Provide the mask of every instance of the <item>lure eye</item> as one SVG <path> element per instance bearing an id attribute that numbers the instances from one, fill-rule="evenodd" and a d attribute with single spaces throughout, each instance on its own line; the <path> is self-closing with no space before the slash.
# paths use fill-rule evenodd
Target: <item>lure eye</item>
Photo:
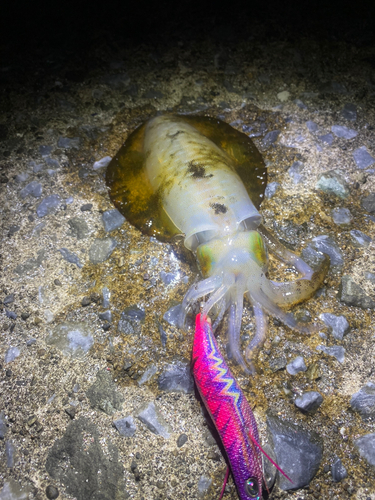
<path id="1" fill-rule="evenodd" d="M 255 498 L 259 499 L 258 493 L 259 491 L 258 481 L 255 477 L 251 477 L 246 481 L 245 486 L 245 490 L 246 494 L 250 496 L 251 498 Z"/>

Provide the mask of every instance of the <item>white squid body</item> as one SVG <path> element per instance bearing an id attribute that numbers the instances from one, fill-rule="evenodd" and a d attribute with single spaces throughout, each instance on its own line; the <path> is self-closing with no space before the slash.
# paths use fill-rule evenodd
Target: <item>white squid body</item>
<path id="1" fill-rule="evenodd" d="M 315 274 L 306 263 L 275 240 L 261 224 L 261 218 L 236 170 L 235 157 L 204 135 L 190 122 L 183 117 L 164 115 L 152 119 L 145 124 L 142 146 L 144 172 L 153 192 L 158 194 L 162 209 L 178 231 L 185 235 L 184 245 L 195 254 L 202 273 L 205 279 L 192 286 L 185 295 L 182 306 L 182 325 L 191 306 L 202 297 L 209 296 L 203 307 L 202 315 L 208 315 L 214 307 L 215 316 L 214 329 L 229 310 L 229 353 L 248 372 L 254 372 L 253 362 L 254 353 L 264 343 L 267 327 L 266 311 L 296 330 L 306 332 L 309 328 L 296 322 L 292 315 L 286 313 L 278 306 L 289 306 L 310 297 L 320 285 L 329 266 L 327 258 Z M 260 231 L 271 249 L 279 259 L 294 265 L 303 277 L 291 282 L 277 283 L 266 278 L 268 259 L 266 247 Z M 256 333 L 245 352 L 246 364 L 240 351 L 240 334 L 244 294 L 253 306 L 256 323 Z M 263 181 L 265 187 L 265 175 Z"/>

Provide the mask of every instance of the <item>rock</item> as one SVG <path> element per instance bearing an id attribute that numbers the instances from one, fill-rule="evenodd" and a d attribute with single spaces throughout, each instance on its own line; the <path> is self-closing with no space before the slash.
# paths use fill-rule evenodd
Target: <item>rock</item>
<path id="1" fill-rule="evenodd" d="M 89 228 L 85 220 L 81 218 L 77 217 L 75 217 L 67 221 L 70 228 L 70 232 L 69 236 L 72 236 L 77 238 L 78 240 L 85 239 L 89 234 L 90 233 Z"/>
<path id="2" fill-rule="evenodd" d="M 350 211 L 346 208 L 339 207 L 332 209 L 331 215 L 335 224 L 340 225 L 346 225 L 350 224 L 352 220 L 352 216 Z"/>
<path id="3" fill-rule="evenodd" d="M 42 193 L 42 185 L 35 181 L 33 181 L 28 184 L 20 191 L 19 196 L 23 199 L 30 195 L 36 198 L 40 197 Z"/>
<path id="4" fill-rule="evenodd" d="M 84 297 L 81 301 L 81 306 L 84 307 L 85 307 L 91 304 L 91 298 L 86 296 L 87 297 Z"/>
<path id="5" fill-rule="evenodd" d="M 93 206 L 93 204 L 91 203 L 85 203 L 87 204 L 83 204 L 80 208 L 81 211 L 83 212 L 87 211 L 91 211 Z"/>
<path id="6" fill-rule="evenodd" d="M 174 281 L 178 279 L 178 275 L 177 274 L 163 271 L 161 271 L 159 275 L 164 284 L 167 285 L 171 284 Z"/>
<path id="7" fill-rule="evenodd" d="M 121 410 L 124 400 L 123 396 L 118 392 L 116 384 L 114 383 L 110 372 L 104 369 L 97 372 L 96 380 L 92 386 L 87 390 L 86 394 L 90 402 L 92 408 L 95 408 L 103 411 L 107 414 L 110 415 L 117 410 Z"/>
<path id="8" fill-rule="evenodd" d="M 56 440 L 48 454 L 46 462 L 46 469 L 50 476 L 64 485 L 68 496 L 74 497 L 78 500 L 106 500 L 118 498 L 126 498 L 124 487 L 124 470 L 118 459 L 118 450 L 107 437 L 104 450 L 100 443 L 102 437 L 97 428 L 89 419 L 82 417 L 71 422 L 67 427 L 64 436 L 60 439 Z"/>
<path id="9" fill-rule="evenodd" d="M 146 425 L 149 430 L 155 434 L 160 435 L 166 439 L 170 438 L 171 428 L 167 423 L 162 416 L 159 410 L 158 410 L 153 402 L 144 404 L 140 407 L 137 413 L 137 417 L 140 421 Z"/>
<path id="10" fill-rule="evenodd" d="M 21 352 L 19 348 L 17 347 L 11 347 L 7 349 L 4 359 L 5 363 L 8 363 L 13 361 L 19 356 Z"/>
<path id="11" fill-rule="evenodd" d="M 367 270 L 364 274 L 365 279 L 369 281 L 374 284 L 375 284 L 375 273 L 367 272 Z"/>
<path id="12" fill-rule="evenodd" d="M 37 252 L 37 256 L 38 257 L 29 259 L 23 263 L 17 265 L 14 272 L 22 276 L 38 268 L 46 259 L 46 252 L 43 248 Z"/>
<path id="13" fill-rule="evenodd" d="M 268 132 L 264 137 L 262 143 L 263 147 L 266 149 L 276 142 L 280 133 L 280 130 L 275 130 Z"/>
<path id="14" fill-rule="evenodd" d="M 341 112 L 342 117 L 350 121 L 355 121 L 357 118 L 357 108 L 354 104 L 350 103 L 345 103 L 344 107 Z"/>
<path id="15" fill-rule="evenodd" d="M 339 287 L 338 296 L 339 300 L 344 303 L 350 306 L 361 307 L 359 308 L 365 309 L 369 308 L 374 310 L 375 306 L 375 302 L 369 296 L 365 294 L 361 286 L 354 282 L 353 278 L 349 275 L 345 275 L 341 277 L 341 282 Z"/>
<path id="16" fill-rule="evenodd" d="M 3 303 L 5 305 L 7 305 L 14 302 L 14 293 L 8 295 L 4 298 Z"/>
<path id="17" fill-rule="evenodd" d="M 180 434 L 180 435 L 177 440 L 177 447 L 180 448 L 188 441 L 188 436 L 185 434 Z"/>
<path id="18" fill-rule="evenodd" d="M 190 367 L 190 363 L 188 362 L 177 361 L 177 362 L 167 365 L 161 374 L 158 379 L 158 386 L 160 390 L 168 392 L 175 392 L 194 393 L 194 381 L 191 374 Z"/>
<path id="19" fill-rule="evenodd" d="M 61 204 L 61 200 L 60 196 L 56 194 L 51 194 L 53 195 L 48 196 L 42 200 L 42 202 L 38 205 L 36 211 L 39 218 L 43 217 L 47 215 L 56 211 L 57 209 Z"/>
<path id="20" fill-rule="evenodd" d="M 121 436 L 128 437 L 133 437 L 136 431 L 136 426 L 134 420 L 132 416 L 128 416 L 121 419 L 119 419 L 113 422 L 113 424 Z"/>
<path id="21" fill-rule="evenodd" d="M 336 458 L 332 465 L 331 474 L 332 474 L 332 478 L 334 482 L 339 482 L 346 478 L 348 474 L 346 469 L 339 458 Z"/>
<path id="22" fill-rule="evenodd" d="M 7 317 L 14 320 L 17 319 L 17 313 L 13 312 L 14 311 L 10 311 L 7 309 L 5 310 L 6 316 Z"/>
<path id="23" fill-rule="evenodd" d="M 8 481 L 4 482 L 4 485 L 0 492 L 0 500 L 29 500 L 29 496 L 33 491 L 33 487 L 28 485 L 23 487 L 17 482 L 13 479 L 11 477 Z"/>
<path id="24" fill-rule="evenodd" d="M 209 477 L 202 475 L 199 480 L 198 483 L 198 497 L 201 498 L 205 497 L 212 483 L 212 479 Z"/>
<path id="25" fill-rule="evenodd" d="M 320 236 L 313 238 L 310 245 L 317 251 L 329 255 L 330 259 L 330 266 L 342 266 L 344 262 L 343 257 L 341 250 L 338 246 L 333 239 L 326 235 L 320 235 Z"/>
<path id="26" fill-rule="evenodd" d="M 18 183 L 22 183 L 26 181 L 29 177 L 29 174 L 27 172 L 23 172 L 23 173 L 16 175 L 17 176 L 13 179 Z"/>
<path id="27" fill-rule="evenodd" d="M 295 375 L 300 372 L 305 372 L 307 369 L 306 365 L 302 356 L 298 356 L 290 363 L 286 366 L 286 369 L 289 374 L 294 375 Z"/>
<path id="28" fill-rule="evenodd" d="M 46 162 L 48 166 L 59 170 L 60 166 L 59 162 L 55 159 L 47 157 L 46 159 L 45 157 L 45 162 Z"/>
<path id="29" fill-rule="evenodd" d="M 309 121 L 306 122 L 306 126 L 311 133 L 313 133 L 317 132 L 319 127 L 318 126 L 315 122 L 309 120 Z"/>
<path id="30" fill-rule="evenodd" d="M 342 138 L 347 139 L 347 140 L 355 138 L 358 134 L 355 130 L 351 129 L 349 129 L 344 126 L 334 125 L 331 127 L 331 131 L 337 136 L 335 137 Z"/>
<path id="31" fill-rule="evenodd" d="M 370 465 L 375 466 L 375 433 L 370 434 L 366 434 L 359 438 L 354 441 L 355 446 L 360 454 Z"/>
<path id="32" fill-rule="evenodd" d="M 110 298 L 111 294 L 109 289 L 107 287 L 103 287 L 102 292 L 103 299 L 102 301 L 102 305 L 104 308 L 108 308 L 110 305 Z"/>
<path id="33" fill-rule="evenodd" d="M 365 210 L 370 213 L 374 213 L 375 211 L 375 193 L 371 193 L 366 197 L 361 200 L 361 204 L 364 209 Z"/>
<path id="34" fill-rule="evenodd" d="M 15 464 L 15 461 L 16 449 L 12 441 L 7 440 L 5 443 L 5 452 L 7 464 L 8 469 L 9 468 L 13 468 Z"/>
<path id="35" fill-rule="evenodd" d="M 319 408 L 323 401 L 323 398 L 319 392 L 314 391 L 305 392 L 302 396 L 296 398 L 294 402 L 297 408 L 304 412 L 309 413 L 313 413 Z"/>
<path id="36" fill-rule="evenodd" d="M 109 156 L 107 156 L 97 161 L 93 164 L 93 169 L 96 170 L 107 167 L 112 158 Z"/>
<path id="37" fill-rule="evenodd" d="M 140 378 L 139 378 L 137 382 L 139 386 L 140 386 L 147 382 L 156 374 L 158 369 L 156 365 L 153 364 L 148 368 L 146 370 Z"/>
<path id="38" fill-rule="evenodd" d="M 86 322 L 62 322 L 49 331 L 49 335 L 46 339 L 46 344 L 56 346 L 63 354 L 65 356 L 75 358 L 81 358 L 87 353 L 94 343 L 93 334 L 92 330 Z"/>
<path id="39" fill-rule="evenodd" d="M 82 268 L 84 266 L 83 265 L 80 261 L 79 257 L 75 254 L 72 252 L 71 252 L 66 248 L 61 248 L 57 250 L 61 253 L 61 254 L 64 259 L 65 260 L 70 263 L 76 264 L 78 268 Z"/>
<path id="40" fill-rule="evenodd" d="M 179 326 L 180 324 L 181 317 L 182 311 L 182 304 L 177 304 L 179 305 L 172 306 L 168 311 L 167 310 L 163 316 L 163 319 L 173 326 Z"/>
<path id="41" fill-rule="evenodd" d="M 16 225 L 11 225 L 9 228 L 8 236 L 10 237 L 14 235 L 14 234 L 20 230 L 20 226 Z"/>
<path id="42" fill-rule="evenodd" d="M 321 437 L 316 432 L 309 432 L 298 426 L 269 414 L 267 418 L 267 425 L 268 431 L 276 457 L 276 462 L 280 468 L 287 472 L 288 476 L 292 479 L 293 483 L 289 481 L 279 473 L 279 487 L 283 490 L 288 490 L 301 488 L 308 485 L 318 470 L 322 458 L 323 450 L 323 445 Z"/>
<path id="43" fill-rule="evenodd" d="M 125 218 L 117 209 L 112 209 L 114 210 L 109 210 L 105 211 L 102 215 L 102 221 L 106 232 L 110 232 L 115 230 L 122 226 L 126 219 Z"/>
<path id="44" fill-rule="evenodd" d="M 69 138 L 63 137 L 61 135 L 57 143 L 57 146 L 62 149 L 75 149 L 79 150 L 80 148 L 80 144 L 81 140 L 79 137 Z"/>
<path id="45" fill-rule="evenodd" d="M 368 152 L 365 146 L 361 146 L 353 151 L 353 156 L 355 161 L 358 168 L 363 169 L 367 168 L 372 165 L 375 161 L 375 160 Z"/>
<path id="46" fill-rule="evenodd" d="M 333 135 L 329 133 L 327 134 L 325 134 L 318 137 L 320 141 L 330 146 L 332 145 L 333 141 Z"/>
<path id="47" fill-rule="evenodd" d="M 70 407 L 65 408 L 65 412 L 70 418 L 72 421 L 75 417 L 77 412 L 77 408 L 72 406 L 68 406 Z"/>
<path id="48" fill-rule="evenodd" d="M 304 168 L 304 164 L 300 161 L 295 161 L 292 165 L 288 170 L 288 174 L 292 179 L 295 185 L 296 184 L 303 182 L 305 178 L 304 177 L 301 173 Z"/>
<path id="49" fill-rule="evenodd" d="M 103 262 L 107 260 L 110 256 L 117 245 L 117 241 L 112 238 L 96 238 L 91 246 L 89 250 L 89 257 L 90 261 L 94 264 L 98 264 Z"/>
<path id="50" fill-rule="evenodd" d="M 272 372 L 276 372 L 285 368 L 287 364 L 287 361 L 285 356 L 279 356 L 281 357 L 273 358 L 269 361 L 269 365 L 272 371 Z"/>
<path id="51" fill-rule="evenodd" d="M 46 489 L 46 495 L 49 500 L 53 500 L 59 497 L 59 492 L 57 488 L 51 485 L 48 485 Z"/>
<path id="52" fill-rule="evenodd" d="M 39 147 L 39 152 L 42 157 L 45 157 L 50 155 L 53 149 L 53 147 L 51 146 L 42 145 L 40 146 Z"/>
<path id="53" fill-rule="evenodd" d="M 271 182 L 266 186 L 265 193 L 265 197 L 268 199 L 272 198 L 276 193 L 280 185 L 278 182 Z"/>
<path id="54" fill-rule="evenodd" d="M 319 345 L 315 350 L 322 351 L 327 354 L 334 357 L 341 363 L 343 363 L 345 358 L 345 349 L 341 346 L 337 346 L 337 345 L 330 347 L 325 346 L 323 345 Z"/>
<path id="55" fill-rule="evenodd" d="M 324 192 L 328 194 L 332 194 L 337 196 L 342 199 L 344 199 L 348 197 L 350 193 L 349 188 L 346 182 L 339 172 L 335 170 L 331 170 L 323 173 L 319 175 L 315 188 Z"/>
<path id="56" fill-rule="evenodd" d="M 286 91 L 282 91 L 277 94 L 277 98 L 282 102 L 285 102 L 289 100 L 290 96 L 290 92 L 285 90 Z"/>
<path id="57" fill-rule="evenodd" d="M 8 431 L 8 428 L 6 424 L 6 420 L 5 415 L 3 411 L 1 411 L 0 414 L 0 439 L 4 439 L 4 438 Z"/>
<path id="58" fill-rule="evenodd" d="M 323 320 L 327 327 L 329 327 L 335 339 L 342 340 L 344 335 L 350 330 L 349 324 L 344 315 L 339 316 L 329 313 L 322 313 L 319 317 Z"/>
<path id="59" fill-rule="evenodd" d="M 112 322 L 112 314 L 110 310 L 108 310 L 101 313 L 99 313 L 99 318 L 104 321 L 106 321 L 110 323 Z"/>
<path id="60" fill-rule="evenodd" d="M 351 230 L 350 233 L 353 245 L 360 248 L 363 247 L 368 247 L 372 240 L 368 235 L 359 230 Z"/>
<path id="61" fill-rule="evenodd" d="M 375 417 L 375 383 L 369 382 L 352 396 L 350 403 L 352 409 L 360 414 L 363 419 L 366 419 Z"/>

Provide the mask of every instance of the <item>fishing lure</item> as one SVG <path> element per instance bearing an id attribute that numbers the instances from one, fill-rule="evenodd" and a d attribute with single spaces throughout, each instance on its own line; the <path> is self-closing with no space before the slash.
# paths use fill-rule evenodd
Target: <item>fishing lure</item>
<path id="1" fill-rule="evenodd" d="M 113 203 L 130 222 L 146 234 L 167 242 L 175 235 L 184 234 L 184 245 L 195 254 L 204 279 L 190 288 L 183 299 L 181 321 L 182 326 L 190 309 L 202 296 L 210 295 L 202 311 L 204 316 L 216 313 L 214 331 L 228 310 L 229 354 L 248 372 L 254 373 L 253 357 L 265 340 L 267 328 L 267 312 L 278 318 L 288 326 L 300 332 L 310 332 L 311 328 L 294 320 L 293 316 L 283 311 L 279 306 L 291 306 L 312 296 L 321 284 L 328 269 L 329 261 L 327 256 L 319 269 L 315 272 L 299 257 L 282 246 L 261 224 L 261 216 L 258 211 L 266 185 L 266 169 L 261 155 L 249 137 L 220 120 L 209 117 L 162 115 L 151 119 L 131 133 L 122 147 L 109 164 L 106 177 Z M 293 265 L 303 275 L 298 280 L 282 283 L 267 279 L 268 256 L 266 242 L 269 249 L 281 260 Z M 240 334 L 244 294 L 253 306 L 256 323 L 256 333 L 245 352 L 246 364 L 240 349 Z"/>
<path id="2" fill-rule="evenodd" d="M 262 452 L 286 478 L 290 480 L 286 474 L 265 454 L 260 445 L 256 421 L 252 411 L 239 385 L 233 376 L 220 352 L 209 321 L 204 315 L 198 314 L 196 318 L 196 325 L 192 355 L 192 372 L 201 398 L 213 421 L 218 432 L 227 455 L 231 471 L 241 500 L 260 500 L 262 496 Z"/>

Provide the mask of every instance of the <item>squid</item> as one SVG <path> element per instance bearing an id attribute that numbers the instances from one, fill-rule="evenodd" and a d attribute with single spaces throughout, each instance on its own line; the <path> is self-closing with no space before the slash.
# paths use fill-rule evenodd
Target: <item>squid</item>
<path id="1" fill-rule="evenodd" d="M 255 374 L 254 361 L 259 350 L 265 342 L 269 315 L 274 316 L 293 330 L 304 333 L 313 331 L 314 327 L 296 321 L 292 315 L 284 310 L 311 297 L 321 285 L 329 267 L 329 257 L 325 256 L 319 268 L 315 271 L 298 256 L 286 248 L 263 226 L 259 208 L 266 188 L 267 172 L 262 156 L 249 137 L 216 118 L 204 116 L 183 116 L 167 114 L 152 118 L 132 132 L 108 166 L 106 180 L 113 203 L 128 221 L 145 233 L 162 241 L 169 241 L 177 235 L 183 235 L 185 247 L 194 254 L 203 279 L 189 288 L 182 302 L 180 324 L 184 326 L 190 310 L 205 297 L 202 316 L 213 318 L 213 332 L 228 313 L 228 354 L 249 374 Z M 293 281 L 277 282 L 268 278 L 268 252 L 272 252 L 277 259 L 295 267 L 301 277 Z M 255 316 L 255 332 L 243 355 L 240 345 L 240 337 L 244 296 L 249 300 Z"/>

